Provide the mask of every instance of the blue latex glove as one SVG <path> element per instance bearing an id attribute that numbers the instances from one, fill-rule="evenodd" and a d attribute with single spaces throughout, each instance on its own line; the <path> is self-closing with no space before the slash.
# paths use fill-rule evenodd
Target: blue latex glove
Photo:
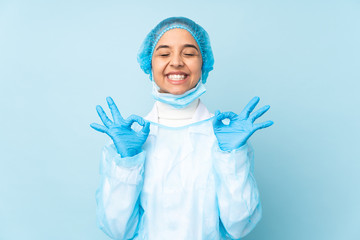
<path id="1" fill-rule="evenodd" d="M 113 141 L 118 153 L 123 157 L 130 157 L 134 156 L 142 151 L 141 149 L 147 138 L 149 134 L 150 130 L 150 123 L 145 121 L 144 119 L 136 115 L 132 115 L 125 120 L 121 115 L 111 96 L 106 98 L 109 107 L 111 111 L 114 122 L 109 119 L 101 106 L 97 105 L 96 109 L 100 118 L 105 126 L 95 123 L 90 124 L 91 127 L 99 132 L 106 133 Z M 135 122 L 144 127 L 138 132 L 134 131 L 130 126 Z"/>
<path id="2" fill-rule="evenodd" d="M 244 145 L 253 133 L 258 130 L 264 128 L 271 126 L 274 123 L 271 121 L 267 121 L 262 123 L 254 124 L 254 121 L 265 113 L 270 107 L 269 105 L 264 106 L 252 114 L 250 114 L 254 109 L 258 103 L 260 99 L 259 97 L 254 97 L 246 106 L 240 114 L 240 116 L 232 112 L 226 112 L 220 113 L 220 111 L 216 111 L 215 116 L 213 123 L 214 132 L 218 141 L 220 149 L 224 151 L 230 151 L 238 148 Z M 225 124 L 221 121 L 225 119 L 229 119 L 230 121 L 228 125 Z"/>

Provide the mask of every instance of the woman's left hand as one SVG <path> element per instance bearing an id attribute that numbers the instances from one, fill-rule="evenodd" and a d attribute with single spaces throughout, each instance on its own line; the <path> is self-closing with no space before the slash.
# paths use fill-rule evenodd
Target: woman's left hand
<path id="1" fill-rule="evenodd" d="M 224 151 L 230 151 L 239 148 L 244 145 L 253 133 L 258 130 L 264 128 L 271 126 L 273 123 L 272 121 L 268 121 L 261 123 L 255 124 L 254 121 L 265 113 L 271 107 L 268 105 L 264 106 L 252 114 L 250 114 L 254 109 L 258 103 L 260 99 L 259 97 L 254 97 L 246 106 L 240 114 L 238 115 L 232 112 L 224 112 L 216 111 L 215 118 L 213 122 L 213 126 L 214 132 L 218 141 L 220 149 Z M 229 119 L 230 121 L 228 125 L 221 121 L 225 119 Z"/>

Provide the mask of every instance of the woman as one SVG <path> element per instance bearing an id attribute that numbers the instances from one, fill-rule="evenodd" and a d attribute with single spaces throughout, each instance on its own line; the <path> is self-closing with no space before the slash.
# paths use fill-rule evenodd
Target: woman
<path id="1" fill-rule="evenodd" d="M 113 122 L 108 118 L 101 107 L 97 105 L 97 111 L 105 126 L 93 123 L 91 127 L 110 136 L 113 141 L 104 148 L 101 166 L 101 183 L 96 195 L 97 203 L 98 226 L 113 239 L 238 239 L 249 233 L 261 218 L 261 207 L 258 191 L 252 169 L 253 153 L 246 140 L 257 130 L 272 125 L 271 120 L 257 125 L 253 122 L 268 110 L 268 105 L 251 114 L 259 100 L 258 96 L 253 98 L 239 115 L 232 112 L 216 112 L 214 117 L 198 99 L 205 91 L 204 84 L 213 66 L 213 56 L 208 35 L 204 29 L 189 19 L 181 17 L 174 17 L 163 20 L 148 34 L 140 50 L 138 60 L 145 73 L 149 74 L 153 85 L 153 96 L 157 100 L 152 110 L 145 118 L 133 115 L 126 119 L 122 117 L 112 99 L 108 96 L 107 101 L 113 117 Z M 223 119 L 230 119 L 229 124 L 223 124 Z M 131 125 L 135 122 L 139 124 L 138 128 Z"/>

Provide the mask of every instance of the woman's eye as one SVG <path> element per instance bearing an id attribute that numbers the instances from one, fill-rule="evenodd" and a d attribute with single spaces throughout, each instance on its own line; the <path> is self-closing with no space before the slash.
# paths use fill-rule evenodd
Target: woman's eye
<path id="1" fill-rule="evenodd" d="M 184 54 L 187 56 L 194 56 L 196 54 L 186 53 L 188 54 Z"/>
<path id="2" fill-rule="evenodd" d="M 169 56 L 169 54 L 160 54 L 160 56 L 165 57 L 165 56 Z"/>

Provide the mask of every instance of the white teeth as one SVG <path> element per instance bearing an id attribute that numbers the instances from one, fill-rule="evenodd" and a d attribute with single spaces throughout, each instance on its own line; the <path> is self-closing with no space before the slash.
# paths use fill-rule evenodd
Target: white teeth
<path id="1" fill-rule="evenodd" d="M 186 75 L 168 75 L 168 78 L 172 80 L 182 80 L 186 78 Z"/>

